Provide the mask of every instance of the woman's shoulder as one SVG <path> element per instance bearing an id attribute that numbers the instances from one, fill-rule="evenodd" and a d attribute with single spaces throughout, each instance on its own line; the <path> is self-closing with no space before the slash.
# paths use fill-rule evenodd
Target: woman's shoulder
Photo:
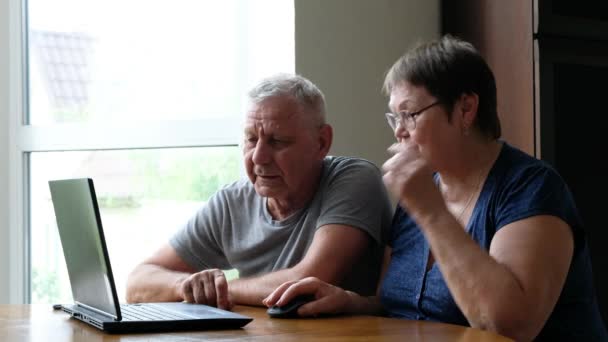
<path id="1" fill-rule="evenodd" d="M 495 222 L 498 228 L 515 220 L 537 215 L 552 215 L 561 218 L 572 227 L 579 227 L 581 223 L 571 191 L 566 183 L 552 166 L 525 153 L 505 143 L 502 151 L 488 180 L 489 184 L 487 192 L 488 203 L 493 209 Z"/>
<path id="2" fill-rule="evenodd" d="M 556 170 L 551 165 L 544 161 L 536 158 L 504 142 L 498 158 L 491 172 L 497 183 L 502 188 L 513 186 L 534 186 L 540 183 L 544 184 L 548 183 L 552 186 L 557 186 L 561 187 L 565 184 L 563 180 Z"/>

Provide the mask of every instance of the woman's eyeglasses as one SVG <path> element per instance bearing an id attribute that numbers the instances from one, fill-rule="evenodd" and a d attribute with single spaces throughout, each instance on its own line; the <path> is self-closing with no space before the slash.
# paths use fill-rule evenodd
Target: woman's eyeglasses
<path id="1" fill-rule="evenodd" d="M 441 103 L 440 101 L 437 101 L 417 111 L 413 112 L 400 112 L 396 114 L 392 113 L 385 113 L 386 118 L 391 128 L 396 131 L 398 124 L 402 124 L 404 128 L 408 131 L 413 131 L 416 127 L 416 117 L 420 115 L 425 111 Z"/>

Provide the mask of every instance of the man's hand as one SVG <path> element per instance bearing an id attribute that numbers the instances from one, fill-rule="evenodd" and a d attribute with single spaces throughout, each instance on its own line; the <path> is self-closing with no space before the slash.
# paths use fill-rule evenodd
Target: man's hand
<path id="1" fill-rule="evenodd" d="M 325 313 L 332 313 L 330 314 L 349 312 L 352 305 L 353 297 L 358 295 L 344 290 L 338 287 L 322 281 L 314 277 L 310 277 L 297 281 L 292 281 L 284 283 L 280 286 L 266 298 L 263 300 L 263 304 L 269 307 L 274 305 L 281 306 L 286 304 L 299 295 L 309 294 L 314 295 L 315 300 L 301 306 L 298 310 L 299 316 L 314 316 Z"/>
<path id="2" fill-rule="evenodd" d="M 192 303 L 203 304 L 220 308 L 220 309 L 229 310 L 234 306 L 229 297 L 228 284 L 223 271 L 216 269 L 208 269 L 191 275 L 184 280 L 179 285 L 179 292 L 181 292 L 181 297 L 187 302 Z"/>

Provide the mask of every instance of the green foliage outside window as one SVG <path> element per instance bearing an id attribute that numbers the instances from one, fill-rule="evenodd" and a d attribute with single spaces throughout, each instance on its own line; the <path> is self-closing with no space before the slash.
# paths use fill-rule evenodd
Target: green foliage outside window
<path id="1" fill-rule="evenodd" d="M 32 277 L 31 281 L 33 302 L 42 303 L 53 303 L 61 297 L 58 277 L 56 272 L 43 269 L 38 269 L 34 268 L 32 271 Z"/>
<path id="2" fill-rule="evenodd" d="M 130 159 L 134 161 L 137 169 L 135 179 L 142 191 L 141 196 L 147 199 L 169 199 L 189 201 L 206 201 L 215 192 L 223 186 L 238 179 L 240 167 L 240 153 L 238 148 L 232 147 L 205 148 L 204 153 L 190 153 L 187 149 L 165 150 L 159 159 L 156 155 L 152 156 L 146 151 L 136 151 L 130 152 Z"/>
<path id="3" fill-rule="evenodd" d="M 115 188 L 106 194 L 98 190 L 98 200 L 101 207 L 111 209 L 113 213 L 120 213 L 126 217 L 135 215 L 149 202 L 168 200 L 172 202 L 205 202 L 221 187 L 238 179 L 241 174 L 240 150 L 236 147 L 211 147 L 205 148 L 114 151 L 105 153 L 116 153 L 121 158 L 111 157 L 124 161 L 107 167 L 111 172 L 118 171 L 129 183 L 129 189 Z M 53 303 L 70 301 L 70 290 L 61 281 L 56 262 L 32 268 L 31 291 L 32 303 Z M 53 258 L 62 264 L 63 257 L 59 244 L 54 248 L 58 253 Z M 226 273 L 228 279 L 238 278 L 238 271 L 229 269 Z M 117 186 L 109 183 L 108 187 Z M 57 229 L 52 225 L 50 229 Z"/>

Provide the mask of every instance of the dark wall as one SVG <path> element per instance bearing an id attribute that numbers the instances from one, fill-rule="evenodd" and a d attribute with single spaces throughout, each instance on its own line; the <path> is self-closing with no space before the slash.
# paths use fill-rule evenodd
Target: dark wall
<path id="1" fill-rule="evenodd" d="M 510 0 L 506 1 L 466 0 L 450 1 L 442 1 L 442 27 L 443 33 L 450 33 L 473 43 L 484 57 L 494 73 L 498 92 L 498 114 L 500 118 L 503 132 L 502 138 L 513 145 L 532 155 L 535 153 L 534 136 L 534 81 L 533 60 L 532 9 L 529 1 Z"/>

